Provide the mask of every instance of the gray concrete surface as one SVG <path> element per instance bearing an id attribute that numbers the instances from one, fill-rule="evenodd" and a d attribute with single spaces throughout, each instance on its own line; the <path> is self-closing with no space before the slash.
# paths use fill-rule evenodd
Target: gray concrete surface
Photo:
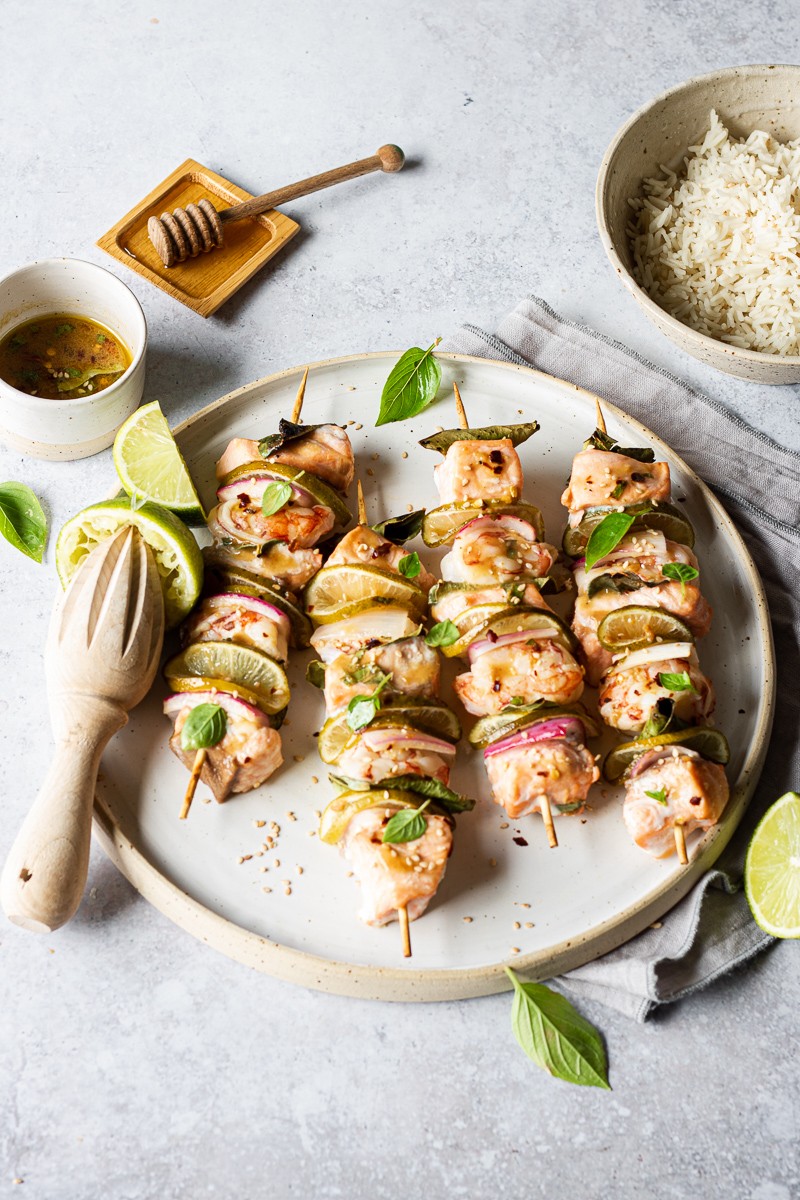
<path id="1" fill-rule="evenodd" d="M 147 398 L 159 398 L 173 422 L 254 377 L 309 359 L 426 341 L 466 320 L 488 325 L 527 291 L 615 336 L 726 402 L 757 426 L 799 449 L 798 389 L 762 389 L 713 374 L 663 342 L 615 281 L 595 234 L 592 187 L 603 148 L 629 112 L 664 87 L 720 64 L 799 60 L 800 20 L 792 0 L 537 2 L 276 2 L 6 0 L 0 9 L 0 110 L 3 226 L 0 272 L 41 256 L 69 254 L 109 265 L 93 241 L 189 154 L 256 192 L 372 151 L 387 139 L 403 144 L 414 165 L 398 180 L 372 179 L 288 206 L 304 228 L 294 245 L 207 323 L 134 277 L 125 275 L 146 309 L 152 339 Z M 747 968 L 641 1028 L 597 1006 L 587 1013 L 606 1033 L 614 1091 L 604 1094 L 552 1081 L 524 1059 L 510 1033 L 508 997 L 436 1006 L 402 1007 L 319 996 L 252 973 L 195 943 L 142 901 L 96 851 L 87 898 L 71 927 L 40 940 L 0 923 L 0 1194 L 43 1200 L 142 1200 L 208 1196 L 372 1200 L 452 1197 L 788 1200 L 798 1195 L 797 946 L 781 944 Z M 39 652 L 55 585 L 51 560 L 39 569 L 0 545 L 0 723 L 4 768 L 0 854 L 9 846 L 51 750 Z M 109 453 L 74 466 L 38 464 L 0 448 L 0 476 L 34 484 L 56 528 L 80 506 L 106 493 L 113 478 Z"/>

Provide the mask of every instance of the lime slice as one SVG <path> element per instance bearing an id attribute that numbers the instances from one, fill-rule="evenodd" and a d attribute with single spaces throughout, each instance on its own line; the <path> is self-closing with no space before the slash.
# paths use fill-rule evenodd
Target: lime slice
<path id="1" fill-rule="evenodd" d="M 469 734 L 469 740 L 472 745 L 482 748 L 535 724 L 562 716 L 578 718 L 583 724 L 588 738 L 599 736 L 599 729 L 596 722 L 581 705 L 569 706 L 526 705 L 515 709 L 508 709 L 498 714 L 480 718 L 475 724 Z"/>
<path id="2" fill-rule="evenodd" d="M 627 652 L 642 649 L 659 641 L 670 642 L 694 642 L 694 636 L 688 626 L 677 617 L 663 609 L 633 605 L 613 610 L 604 617 L 597 628 L 597 637 L 603 647 L 612 652 Z"/>
<path id="3" fill-rule="evenodd" d="M 566 554 L 572 557 L 579 557 L 583 555 L 590 536 L 596 526 L 612 511 L 625 511 L 636 516 L 629 532 L 645 529 L 661 532 L 670 540 L 686 545 L 690 548 L 694 545 L 695 537 L 692 525 L 680 510 L 667 502 L 660 502 L 656 505 L 648 501 L 622 509 L 606 506 L 588 509 L 578 526 L 568 526 L 564 534 L 562 545 Z"/>
<path id="4" fill-rule="evenodd" d="M 138 408 L 124 423 L 117 432 L 113 447 L 113 460 L 120 482 L 128 495 L 160 504 L 190 523 L 204 524 L 206 516 L 184 460 L 175 442 L 157 401 Z"/>
<path id="5" fill-rule="evenodd" d="M 744 877 L 745 891 L 751 911 L 758 925 L 769 934 L 779 938 L 800 938 L 800 794 L 790 791 L 772 805 L 758 825 L 750 842 L 746 857 Z"/>
<path id="6" fill-rule="evenodd" d="M 207 641 L 190 645 L 164 665 L 164 674 L 174 688 L 176 679 L 188 676 L 200 677 L 205 681 L 217 679 L 226 680 L 251 693 L 260 709 L 270 716 L 286 707 L 289 701 L 289 684 L 283 667 L 260 650 L 230 642 Z"/>
<path id="7" fill-rule="evenodd" d="M 322 568 L 306 586 L 303 597 L 307 613 L 315 625 L 332 623 L 353 615 L 373 605 L 376 599 L 405 608 L 418 619 L 424 614 L 427 604 L 425 592 L 416 584 L 400 575 L 384 569 L 363 564 L 342 564 Z"/>
<path id="8" fill-rule="evenodd" d="M 166 617 L 169 626 L 174 626 L 186 616 L 197 601 L 203 582 L 203 558 L 194 536 L 178 517 L 159 505 L 147 502 L 136 508 L 131 508 L 131 501 L 126 497 L 97 503 L 81 511 L 62 527 L 56 543 L 56 567 L 62 586 L 66 587 L 81 562 L 99 544 L 115 534 L 120 528 L 128 524 L 135 525 L 153 552 L 164 590 Z"/>
<path id="9" fill-rule="evenodd" d="M 621 744 L 608 754 L 603 765 L 603 774 L 607 781 L 612 784 L 620 782 L 635 760 L 648 751 L 665 746 L 683 747 L 694 750 L 708 760 L 725 766 L 730 756 L 730 749 L 725 735 L 719 730 L 708 727 L 696 727 L 683 730 L 678 730 Z"/>
<path id="10" fill-rule="evenodd" d="M 337 525 L 346 526 L 352 518 L 352 514 L 340 495 L 320 479 L 309 472 L 280 463 L 264 460 L 241 465 L 225 476 L 218 489 L 218 497 L 224 500 L 226 491 L 230 485 L 241 482 L 246 479 L 277 479 L 292 482 L 312 495 L 317 503 L 329 508 L 333 512 Z"/>
<path id="11" fill-rule="evenodd" d="M 513 516 L 527 522 L 533 526 L 540 541 L 544 538 L 544 524 L 540 510 L 532 505 L 524 503 L 506 503 L 495 501 L 462 501 L 441 506 L 431 510 L 425 516 L 422 528 L 423 541 L 430 547 L 436 547 L 451 542 L 459 531 L 466 525 L 481 516 L 496 517 L 502 515 Z"/>
<path id="12" fill-rule="evenodd" d="M 396 702 L 384 705 L 370 724 L 369 729 L 410 726 L 432 735 L 454 743 L 462 736 L 460 722 L 454 713 L 444 704 L 412 700 L 406 697 L 399 697 Z M 318 752 L 323 761 L 329 764 L 335 764 L 346 749 L 357 741 L 359 734 L 352 731 L 347 722 L 347 711 L 327 719 L 320 732 L 318 740 Z"/>
<path id="13" fill-rule="evenodd" d="M 490 632 L 498 637 L 510 633 L 530 631 L 532 637 L 540 630 L 551 631 L 554 639 L 573 654 L 577 652 L 577 641 L 563 620 L 555 614 L 541 609 L 500 607 L 499 611 L 489 613 L 488 617 L 473 624 L 469 624 L 456 642 L 441 648 L 446 657 L 463 657 L 472 643 L 479 640 Z M 495 609 L 495 605 L 477 606 L 472 612 Z M 456 627 L 462 628 L 460 617 Z"/>

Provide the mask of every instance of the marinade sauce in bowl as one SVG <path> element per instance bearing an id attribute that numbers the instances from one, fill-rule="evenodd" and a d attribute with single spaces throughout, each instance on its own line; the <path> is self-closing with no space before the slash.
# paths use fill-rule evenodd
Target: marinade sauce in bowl
<path id="1" fill-rule="evenodd" d="M 99 322 L 78 314 L 59 313 L 33 318 L 13 328 L 0 341 L 0 379 L 23 393 L 48 399 L 68 400 L 94 394 L 115 383 L 131 364 L 132 355 L 120 336 Z"/>

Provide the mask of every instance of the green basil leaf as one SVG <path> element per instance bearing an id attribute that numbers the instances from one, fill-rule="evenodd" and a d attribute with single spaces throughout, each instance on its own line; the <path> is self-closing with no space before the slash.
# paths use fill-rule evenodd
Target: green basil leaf
<path id="1" fill-rule="evenodd" d="M 402 544 L 418 536 L 421 530 L 426 511 L 425 509 L 421 509 L 395 517 L 388 518 L 382 522 L 372 526 L 373 531 L 380 535 L 397 544 Z"/>
<path id="2" fill-rule="evenodd" d="M 388 778 L 378 783 L 378 787 L 410 791 L 437 801 L 438 805 L 450 813 L 456 813 L 470 811 L 474 808 L 475 802 L 474 798 L 462 796 L 436 780 L 414 775 L 401 775 Z"/>
<path id="3" fill-rule="evenodd" d="M 689 675 L 687 672 L 674 673 L 668 672 L 664 672 L 658 674 L 658 681 L 661 686 L 672 692 L 697 691 L 693 684 Z"/>
<path id="4" fill-rule="evenodd" d="M 594 448 L 608 452 L 614 452 L 639 461 L 649 463 L 655 461 L 655 455 L 652 448 L 642 448 L 622 447 L 606 433 L 596 429 L 592 436 L 584 442 L 584 449 Z"/>
<path id="5" fill-rule="evenodd" d="M 612 552 L 623 539 L 636 519 L 634 513 L 624 512 L 611 512 L 593 529 L 586 546 L 585 557 L 586 567 L 589 568 Z"/>
<path id="6" fill-rule="evenodd" d="M 565 997 L 541 984 L 521 982 L 508 966 L 506 972 L 514 984 L 514 999 L 512 1011 L 512 1028 L 519 1045 L 531 1060 L 555 1077 L 577 1085 L 596 1087 L 609 1090 L 605 1049 L 599 1032 L 579 1014 Z"/>
<path id="7" fill-rule="evenodd" d="M 332 785 L 336 788 L 339 793 L 355 791 L 369 791 L 371 786 L 369 782 L 359 779 L 355 779 L 350 777 L 329 773 L 328 778 Z"/>
<path id="8" fill-rule="evenodd" d="M 203 703 L 192 708 L 181 730 L 181 747 L 185 750 L 194 750 L 212 747 L 221 741 L 227 731 L 227 717 L 224 707 L 211 703 Z"/>
<path id="9" fill-rule="evenodd" d="M 382 839 L 383 843 L 401 844 L 416 840 L 424 835 L 427 825 L 427 821 L 423 814 L 430 801 L 426 801 L 417 809 L 402 809 L 395 813 L 389 820 L 383 831 Z"/>
<path id="10" fill-rule="evenodd" d="M 42 562 L 47 536 L 47 521 L 39 500 L 31 489 L 26 485 L 12 481 L 0 485 L 0 533 L 12 546 L 37 562 Z"/>
<path id="11" fill-rule="evenodd" d="M 319 660 L 312 660 L 307 667 L 305 676 L 308 683 L 321 690 L 325 687 L 325 664 Z"/>
<path id="12" fill-rule="evenodd" d="M 665 806 L 667 805 L 666 792 L 664 788 L 652 791 L 646 791 L 645 795 L 655 800 L 660 804 Z"/>
<path id="13" fill-rule="evenodd" d="M 418 553 L 416 551 L 404 556 L 398 561 L 398 570 L 404 577 L 414 580 L 420 573 L 422 568 Z"/>
<path id="14" fill-rule="evenodd" d="M 275 514 L 283 508 L 291 498 L 293 491 L 291 484 L 280 481 L 273 481 L 266 486 L 262 498 L 262 511 L 265 516 L 270 516 Z"/>
<path id="15" fill-rule="evenodd" d="M 451 620 L 447 619 L 434 624 L 426 635 L 424 640 L 429 647 L 448 647 L 457 641 L 460 635 L 457 627 Z"/>
<path id="16" fill-rule="evenodd" d="M 420 446 L 446 454 L 451 445 L 459 440 L 493 441 L 503 439 L 510 439 L 515 447 L 520 445 L 536 433 L 540 427 L 537 421 L 509 425 L 498 425 L 489 427 L 448 429 L 439 431 L 420 441 Z"/>
<path id="17" fill-rule="evenodd" d="M 376 691 L 372 696 L 359 695 L 352 698 L 348 706 L 347 724 L 353 732 L 357 732 L 369 725 L 375 717 L 380 708 L 380 700 Z"/>
<path id="18" fill-rule="evenodd" d="M 441 380 L 441 367 L 432 352 L 442 339 L 437 338 L 435 342 L 425 350 L 416 346 L 405 352 L 390 373 L 382 390 L 379 415 L 375 426 L 406 419 L 418 414 L 430 404 L 436 396 Z"/>

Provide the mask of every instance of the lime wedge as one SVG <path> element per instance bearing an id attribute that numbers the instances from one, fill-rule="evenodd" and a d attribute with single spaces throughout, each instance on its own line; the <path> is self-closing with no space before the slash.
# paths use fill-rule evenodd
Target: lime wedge
<path id="1" fill-rule="evenodd" d="M 135 509 L 127 497 L 97 503 L 81 511 L 62 527 L 56 543 L 56 567 L 62 586 L 66 587 L 81 562 L 95 547 L 127 524 L 135 525 L 153 552 L 163 585 L 167 624 L 172 626 L 180 622 L 194 606 L 201 591 L 203 580 L 203 558 L 194 536 L 178 517 L 159 505 L 145 502 Z"/>
<path id="2" fill-rule="evenodd" d="M 205 520 L 205 513 L 186 466 L 157 401 L 139 408 L 125 421 L 116 434 L 113 449 L 113 460 L 120 482 L 128 495 L 160 504 L 189 522 L 203 524 Z"/>
<path id="3" fill-rule="evenodd" d="M 764 931 L 778 938 L 800 938 L 800 793 L 790 792 L 779 799 L 767 812 L 755 830 L 747 852 L 744 877 L 746 896 L 755 921 Z"/>

